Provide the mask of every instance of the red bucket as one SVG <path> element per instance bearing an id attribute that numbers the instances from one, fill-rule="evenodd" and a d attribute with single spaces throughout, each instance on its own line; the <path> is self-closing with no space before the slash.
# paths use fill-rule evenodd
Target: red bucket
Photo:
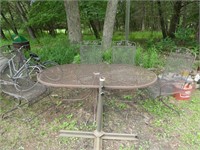
<path id="1" fill-rule="evenodd" d="M 188 83 L 186 84 L 185 84 L 183 89 L 181 90 L 177 88 L 176 91 L 178 89 L 179 92 L 175 94 L 174 95 L 175 99 L 178 100 L 189 100 L 191 96 L 193 88 L 194 87 L 190 84 Z"/>

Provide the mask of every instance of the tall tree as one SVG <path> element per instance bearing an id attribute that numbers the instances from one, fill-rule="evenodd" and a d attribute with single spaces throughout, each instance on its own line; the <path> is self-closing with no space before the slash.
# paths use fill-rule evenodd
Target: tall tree
<path id="1" fill-rule="evenodd" d="M 48 30 L 50 35 L 55 36 L 56 34 L 55 29 L 65 29 L 66 27 L 66 14 L 64 4 L 62 1 L 37 1 L 32 4 L 30 9 L 29 10 L 28 15 L 29 21 L 28 25 L 34 26 L 34 29 L 40 30 L 40 31 L 44 30 Z"/>
<path id="2" fill-rule="evenodd" d="M 19 12 L 19 14 L 24 24 L 27 24 L 28 23 L 28 19 L 26 15 L 27 15 L 25 12 L 25 10 L 22 6 L 21 2 L 19 1 L 17 1 L 16 4 L 17 9 Z M 28 25 L 27 28 L 29 34 L 31 38 L 35 39 L 36 37 L 35 33 L 32 27 Z"/>
<path id="3" fill-rule="evenodd" d="M 6 40 L 7 40 L 7 39 L 1 27 L 0 30 L 0 38 Z"/>
<path id="4" fill-rule="evenodd" d="M 16 25 L 13 15 L 12 11 L 11 10 L 13 9 L 11 5 L 11 4 L 8 3 L 8 12 L 9 12 L 12 23 L 12 28 L 14 32 L 14 33 L 18 35 L 18 31 Z"/>
<path id="5" fill-rule="evenodd" d="M 71 43 L 80 43 L 82 40 L 81 25 L 80 20 L 80 16 L 79 9 L 78 0 L 65 0 L 64 3 L 67 17 L 68 31 L 68 36 Z"/>
<path id="6" fill-rule="evenodd" d="M 111 47 L 112 40 L 114 28 L 115 18 L 117 10 L 118 0 L 109 0 L 107 4 L 106 14 L 104 23 L 103 34 L 102 43 L 103 49 L 107 49 L 107 48 Z"/>
<path id="7" fill-rule="evenodd" d="M 89 25 L 89 27 L 94 35 L 95 35 L 96 39 L 100 39 L 100 33 L 103 29 L 102 26 L 105 16 L 106 6 L 107 2 L 105 1 L 80 1 L 80 7 L 81 19 L 81 23 L 84 25 Z"/>
<path id="8" fill-rule="evenodd" d="M 174 34 L 176 30 L 177 26 L 180 21 L 180 14 L 182 6 L 182 1 L 177 1 L 174 3 L 174 7 L 173 12 L 170 22 L 170 24 L 168 34 L 169 37 L 174 38 L 175 36 L 175 34 Z"/>
<path id="9" fill-rule="evenodd" d="M 168 37 L 167 36 L 167 30 L 165 24 L 164 17 L 162 9 L 160 0 L 157 1 L 158 7 L 158 11 L 160 19 L 160 23 L 163 37 L 164 38 Z"/>
<path id="10" fill-rule="evenodd" d="M 100 39 L 100 36 L 97 26 L 98 21 L 92 20 L 93 19 L 89 20 L 89 22 L 93 30 L 94 34 L 96 38 L 96 39 Z"/>
<path id="11" fill-rule="evenodd" d="M 2 19 L 4 20 L 5 24 L 4 28 L 10 29 L 14 32 L 13 33 L 17 35 L 18 33 L 15 21 L 13 15 L 12 11 L 10 10 L 13 10 L 11 2 L 5 1 L 1 3 L 1 7 L 0 11 Z"/>

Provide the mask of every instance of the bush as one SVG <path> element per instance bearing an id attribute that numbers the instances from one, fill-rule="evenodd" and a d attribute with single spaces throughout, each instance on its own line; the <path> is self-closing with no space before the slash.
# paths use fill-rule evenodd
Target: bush
<path id="1" fill-rule="evenodd" d="M 66 40 L 66 36 L 64 39 L 62 36 L 58 36 L 55 38 L 47 36 L 44 36 L 46 37 L 40 39 L 40 43 L 43 43 L 38 47 L 39 46 L 35 46 L 32 50 L 40 56 L 42 61 L 51 60 L 56 62 L 59 64 L 64 64 L 73 62 L 75 56 L 77 55 L 78 51 L 77 52 L 78 47 L 74 45 L 70 45 L 70 43 Z"/>
<path id="2" fill-rule="evenodd" d="M 177 31 L 175 33 L 176 40 L 177 39 L 180 41 L 184 42 L 191 41 L 191 39 L 194 34 L 194 30 L 192 28 L 188 28 L 178 27 Z"/>
<path id="3" fill-rule="evenodd" d="M 158 67 L 158 65 L 162 64 L 162 60 L 160 58 L 159 60 L 159 55 L 156 48 L 155 47 L 151 47 L 146 50 L 148 51 L 144 51 L 141 47 L 138 47 L 136 52 L 135 59 L 135 64 L 141 66 L 143 66 L 145 68 L 151 68 Z"/>
<path id="4" fill-rule="evenodd" d="M 162 39 L 162 40 L 158 42 L 154 45 L 156 49 L 160 52 L 161 52 L 165 51 L 170 52 L 171 50 L 172 49 L 177 46 L 176 45 L 175 43 L 171 38 L 167 37 L 168 38 Z"/>
<path id="5" fill-rule="evenodd" d="M 139 66 L 143 65 L 142 64 L 142 48 L 141 47 L 137 47 L 136 53 L 135 56 L 135 64 Z"/>
<path id="6" fill-rule="evenodd" d="M 110 49 L 106 50 L 103 52 L 103 61 L 106 63 L 110 64 L 112 61 L 112 50 Z"/>

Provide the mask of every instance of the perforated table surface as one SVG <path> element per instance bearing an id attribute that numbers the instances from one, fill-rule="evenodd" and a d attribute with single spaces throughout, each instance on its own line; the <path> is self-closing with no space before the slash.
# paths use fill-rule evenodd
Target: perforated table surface
<path id="1" fill-rule="evenodd" d="M 60 67 L 62 71 L 56 71 L 54 67 L 51 68 L 43 71 L 43 72 L 38 75 L 38 80 L 45 85 L 55 87 L 67 87 L 88 88 L 99 88 L 99 84 L 98 79 L 100 77 L 104 77 L 105 79 L 104 87 L 106 88 L 113 89 L 130 89 L 141 88 L 146 87 L 154 83 L 157 79 L 157 78 L 156 74 L 146 69 L 139 67 L 131 65 L 109 64 L 110 65 L 104 64 L 67 64 L 65 65 L 61 65 Z"/>

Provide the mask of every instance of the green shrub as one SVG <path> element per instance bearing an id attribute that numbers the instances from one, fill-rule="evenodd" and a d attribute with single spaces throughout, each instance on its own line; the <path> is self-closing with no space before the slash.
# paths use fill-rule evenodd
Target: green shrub
<path id="1" fill-rule="evenodd" d="M 80 54 L 78 54 L 74 57 L 73 62 L 75 64 L 80 64 L 80 60 L 81 62 L 80 58 Z"/>
<path id="2" fill-rule="evenodd" d="M 157 67 L 158 66 L 160 62 L 159 61 L 159 56 L 157 51 L 153 46 L 151 49 L 150 47 L 149 58 L 149 62 L 148 66 L 149 68 L 153 67 Z"/>
<path id="3" fill-rule="evenodd" d="M 137 47 L 137 49 L 135 55 L 135 64 L 139 66 L 143 65 L 142 64 L 142 48 L 141 47 Z"/>
<path id="4" fill-rule="evenodd" d="M 155 47 L 151 47 L 149 48 L 145 51 L 140 47 L 138 47 L 136 52 L 135 59 L 135 64 L 141 66 L 143 66 L 145 68 L 149 68 L 158 67 L 158 65 L 162 64 L 162 60 L 160 58 L 159 60 L 159 55 L 157 49 Z"/>
<path id="5" fill-rule="evenodd" d="M 32 51 L 36 53 L 40 56 L 42 61 L 50 60 L 54 61 L 60 64 L 64 64 L 73 62 L 74 58 L 77 54 L 78 50 L 78 47 L 74 45 L 71 45 L 66 39 L 66 37 L 60 36 L 58 36 L 55 38 L 48 36 L 43 37 L 45 38 L 41 38 L 39 39 L 40 43 L 38 47 L 36 44 L 38 43 L 33 43 L 33 45 L 35 45 L 33 49 L 32 47 Z"/>
<path id="6" fill-rule="evenodd" d="M 166 37 L 168 38 L 163 39 L 160 41 L 156 43 L 155 44 L 155 48 L 160 52 L 166 51 L 170 52 L 172 48 L 173 49 L 175 46 L 176 48 L 176 45 L 174 41 L 170 38 Z"/>
<path id="7" fill-rule="evenodd" d="M 112 62 L 112 50 L 110 49 L 106 50 L 103 52 L 103 61 L 109 64 Z"/>
<path id="8" fill-rule="evenodd" d="M 190 41 L 192 37 L 193 35 L 194 37 L 194 30 L 192 28 L 188 28 L 178 27 L 177 31 L 175 32 L 175 36 L 178 40 L 185 41 Z"/>

